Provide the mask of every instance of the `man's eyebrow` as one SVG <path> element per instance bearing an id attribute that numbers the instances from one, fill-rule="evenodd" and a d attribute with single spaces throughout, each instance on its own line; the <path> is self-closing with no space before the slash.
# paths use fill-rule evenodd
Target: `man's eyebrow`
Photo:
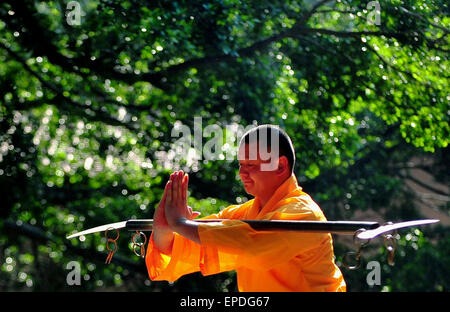
<path id="1" fill-rule="evenodd" d="M 239 165 L 256 165 L 260 163 L 260 161 L 256 160 L 252 160 L 246 159 L 248 160 L 243 160 L 239 162 Z"/>

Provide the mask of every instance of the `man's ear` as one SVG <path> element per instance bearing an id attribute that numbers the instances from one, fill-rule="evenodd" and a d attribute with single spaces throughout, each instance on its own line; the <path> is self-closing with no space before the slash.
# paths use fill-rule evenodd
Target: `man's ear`
<path id="1" fill-rule="evenodd" d="M 286 171 L 289 171 L 289 164 L 288 160 L 286 156 L 280 156 L 279 159 L 278 163 L 277 174 L 282 174 Z"/>

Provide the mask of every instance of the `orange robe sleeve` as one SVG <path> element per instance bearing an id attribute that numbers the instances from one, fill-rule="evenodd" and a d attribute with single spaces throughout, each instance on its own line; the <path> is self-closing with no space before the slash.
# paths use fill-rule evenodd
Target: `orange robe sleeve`
<path id="1" fill-rule="evenodd" d="M 153 241 L 153 234 L 151 235 L 147 249 L 145 260 L 149 276 L 153 280 L 161 280 L 174 281 L 184 275 L 198 271 L 202 271 L 205 275 L 208 274 L 203 268 L 207 263 L 210 270 L 214 265 L 215 269 L 210 274 L 233 270 L 236 256 L 231 254 L 227 254 L 215 255 L 213 260 L 205 252 L 205 247 L 198 244 L 175 233 L 174 241 L 171 254 L 167 255 L 158 250 Z M 218 214 L 217 213 L 201 219 L 219 219 L 224 218 L 223 213 L 237 206 L 230 206 Z"/>
<path id="2" fill-rule="evenodd" d="M 152 280 L 164 280 L 172 282 L 182 276 L 199 270 L 198 266 L 199 262 L 200 249 L 199 245 L 182 237 L 175 233 L 175 237 L 171 255 L 167 255 L 159 251 L 159 250 L 155 245 L 153 239 L 153 234 L 151 235 L 147 249 L 146 258 L 145 260 L 149 276 Z"/>

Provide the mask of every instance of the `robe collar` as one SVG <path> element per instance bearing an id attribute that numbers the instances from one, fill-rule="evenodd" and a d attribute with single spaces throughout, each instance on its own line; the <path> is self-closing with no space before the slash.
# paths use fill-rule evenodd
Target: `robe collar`
<path id="1" fill-rule="evenodd" d="M 247 203 L 251 205 L 251 208 L 247 210 L 246 214 L 245 219 L 256 219 L 260 218 L 264 215 L 276 209 L 278 203 L 282 200 L 287 197 L 294 196 L 298 196 L 302 194 L 302 188 L 298 184 L 297 179 L 293 173 L 289 178 L 284 181 L 277 189 L 262 209 L 260 199 L 257 197 Z"/>

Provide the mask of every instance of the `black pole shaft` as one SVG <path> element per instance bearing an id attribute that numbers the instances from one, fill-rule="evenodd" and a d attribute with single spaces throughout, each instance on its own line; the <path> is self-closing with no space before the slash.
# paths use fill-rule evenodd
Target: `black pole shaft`
<path id="1" fill-rule="evenodd" d="M 296 231 L 313 232 L 344 233 L 351 234 L 360 229 L 364 229 L 369 230 L 377 228 L 380 226 L 378 222 L 362 221 L 309 221 L 287 220 L 240 220 L 250 225 L 254 230 L 285 230 Z M 153 219 L 137 219 L 135 220 L 128 220 L 126 224 L 126 228 L 131 231 L 151 231 L 153 226 Z M 227 221 L 222 219 L 201 219 L 193 221 L 200 222 L 214 222 Z"/>

